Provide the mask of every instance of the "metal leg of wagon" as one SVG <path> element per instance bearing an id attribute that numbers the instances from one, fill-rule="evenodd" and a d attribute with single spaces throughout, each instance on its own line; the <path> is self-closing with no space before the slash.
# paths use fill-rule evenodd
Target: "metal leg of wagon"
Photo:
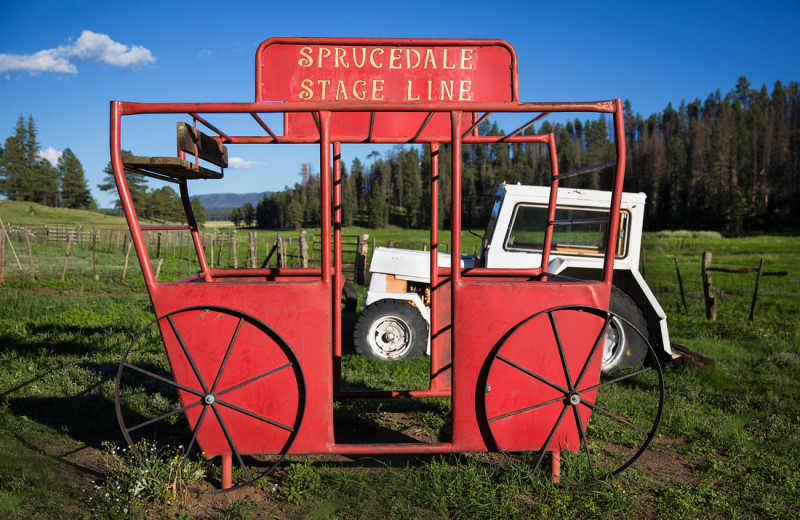
<path id="1" fill-rule="evenodd" d="M 232 455 L 222 455 L 221 466 L 222 477 L 221 480 L 222 481 L 221 486 L 224 490 L 232 488 Z"/>
<path id="2" fill-rule="evenodd" d="M 551 470 L 552 480 L 554 484 L 560 484 L 560 450 L 553 450 L 551 453 Z"/>

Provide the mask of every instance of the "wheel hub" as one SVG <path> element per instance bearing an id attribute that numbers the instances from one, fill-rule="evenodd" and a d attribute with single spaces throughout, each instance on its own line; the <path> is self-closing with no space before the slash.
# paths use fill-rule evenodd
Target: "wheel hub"
<path id="1" fill-rule="evenodd" d="M 571 393 L 568 398 L 571 405 L 576 405 L 580 404 L 581 400 L 580 396 L 576 393 Z"/>
<path id="2" fill-rule="evenodd" d="M 206 405 L 210 405 L 214 404 L 215 400 L 216 400 L 214 395 L 212 394 L 208 394 L 203 397 L 203 403 Z"/>

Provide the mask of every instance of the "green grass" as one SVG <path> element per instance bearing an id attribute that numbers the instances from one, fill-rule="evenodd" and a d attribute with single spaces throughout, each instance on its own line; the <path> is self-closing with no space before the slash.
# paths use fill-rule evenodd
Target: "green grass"
<path id="1" fill-rule="evenodd" d="M 257 493 L 212 506 L 210 497 L 195 497 L 179 512 L 183 518 L 258 518 L 267 515 L 290 518 L 796 518 L 800 513 L 800 403 L 800 326 L 796 317 L 800 314 L 800 238 L 791 236 L 725 238 L 713 233 L 671 233 L 645 236 L 645 277 L 669 316 L 671 338 L 717 360 L 714 373 L 671 367 L 665 368 L 666 399 L 663 423 L 649 454 L 656 459 L 637 464 L 615 480 L 591 488 L 563 489 L 543 480 L 533 480 L 500 457 L 483 454 L 447 456 L 358 457 L 354 461 L 293 457 Z M 113 389 L 118 361 L 131 338 L 154 317 L 134 258 L 125 284 L 120 283 L 119 251 L 98 254 L 99 281 L 85 273 L 90 257 L 78 247 L 70 260 L 81 266 L 60 282 L 63 246 L 52 245 L 56 276 L 33 281 L 17 276 L 0 285 L 0 467 L 0 518 L 103 518 L 112 516 L 88 505 L 93 480 L 103 483 L 102 442 L 121 440 L 114 410 Z M 335 420 L 370 432 L 413 428 L 430 437 L 447 438 L 450 426 L 450 407 L 448 399 L 366 400 L 336 403 Z M 343 364 L 346 388 L 424 388 L 429 367 L 427 359 L 389 364 L 356 358 L 346 337 Z M 706 321 L 700 278 L 700 255 L 706 250 L 714 252 L 713 266 L 756 267 L 763 256 L 766 270 L 790 272 L 788 277 L 762 277 L 754 322 L 748 320 L 755 274 L 712 273 L 719 320 Z M 400 248 L 426 243 L 426 232 L 403 231 L 392 239 Z M 194 266 L 168 257 L 161 271 L 173 276 Z M 600 438 L 614 438 L 613 426 L 598 419 L 590 425 Z M 678 258 L 686 294 L 687 311 L 681 302 L 673 258 Z M 621 394 L 605 398 L 645 403 Z M 390 230 L 377 236 L 383 246 L 389 239 Z M 345 329 L 353 323 L 354 315 L 345 316 Z M 365 289 L 359 286 L 362 305 Z"/>

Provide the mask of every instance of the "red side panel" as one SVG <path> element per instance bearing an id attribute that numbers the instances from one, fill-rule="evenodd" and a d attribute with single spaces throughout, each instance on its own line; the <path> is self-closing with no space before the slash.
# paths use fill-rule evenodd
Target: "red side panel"
<path id="1" fill-rule="evenodd" d="M 495 359 L 498 354 L 564 388 L 566 383 L 551 323 L 547 313 L 520 325 L 533 315 L 555 306 L 580 305 L 607 308 L 610 288 L 603 283 L 565 283 L 474 281 L 466 279 L 456 288 L 454 375 L 454 426 L 453 441 L 456 450 L 477 451 L 496 448 L 491 441 L 493 434 L 499 448 L 505 451 L 538 450 L 542 447 L 563 406 L 562 401 L 491 423 L 491 435 L 486 420 L 564 395 L 517 368 Z M 577 378 L 602 328 L 603 320 L 594 315 L 572 311 L 567 315 L 556 314 L 557 325 L 572 378 Z M 574 450 L 578 448 L 578 435 L 572 413 L 570 409 L 549 448 L 559 447 Z M 581 386 L 590 386 L 599 382 L 601 355 L 596 355 Z M 589 421 L 589 410 L 582 406 L 583 427 Z M 587 393 L 585 397 L 593 400 L 594 396 Z"/>
<path id="2" fill-rule="evenodd" d="M 212 305 L 235 309 L 254 316 L 272 328 L 292 349 L 302 368 L 305 384 L 305 411 L 299 433 L 292 447 L 292 452 L 325 452 L 332 438 L 331 292 L 327 285 L 320 282 L 271 283 L 267 284 L 221 283 L 195 283 L 164 285 L 153 288 L 153 299 L 158 317 L 185 307 Z M 193 311 L 175 316 L 175 325 L 208 390 L 214 382 L 239 320 L 225 313 Z M 218 395 L 218 399 L 286 426 L 292 426 L 298 407 L 298 388 L 293 368 L 280 370 L 235 390 Z M 244 322 L 217 388 L 220 392 L 286 365 L 289 360 L 277 341 Z M 288 437 L 288 431 L 220 404 L 217 408 L 240 453 L 278 453 Z M 169 322 L 161 321 L 162 334 L 177 382 L 199 392 L 203 390 Z M 232 453 L 215 415 L 208 409 L 197 439 L 207 456 Z M 195 425 L 202 410 L 202 405 L 186 410 L 190 424 Z M 181 392 L 184 403 L 191 394 Z M 198 400 L 192 395 L 188 402 Z"/>

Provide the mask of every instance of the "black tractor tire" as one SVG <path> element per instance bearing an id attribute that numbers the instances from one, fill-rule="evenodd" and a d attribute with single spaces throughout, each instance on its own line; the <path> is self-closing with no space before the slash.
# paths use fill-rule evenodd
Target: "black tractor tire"
<path id="1" fill-rule="evenodd" d="M 427 348 L 428 330 L 427 323 L 415 306 L 407 300 L 383 299 L 368 305 L 356 320 L 354 328 L 354 348 L 361 357 L 393 361 L 412 359 L 426 353 Z"/>
<path id="2" fill-rule="evenodd" d="M 633 368 L 641 366 L 648 352 L 646 339 L 648 332 L 647 322 L 640 308 L 630 296 L 617 287 L 612 286 L 611 300 L 609 308 L 610 312 L 628 322 L 612 318 L 606 337 L 602 368 L 603 373 L 612 374 L 619 369 L 626 368 Z M 642 335 L 633 330 L 631 326 L 635 327 Z"/>

